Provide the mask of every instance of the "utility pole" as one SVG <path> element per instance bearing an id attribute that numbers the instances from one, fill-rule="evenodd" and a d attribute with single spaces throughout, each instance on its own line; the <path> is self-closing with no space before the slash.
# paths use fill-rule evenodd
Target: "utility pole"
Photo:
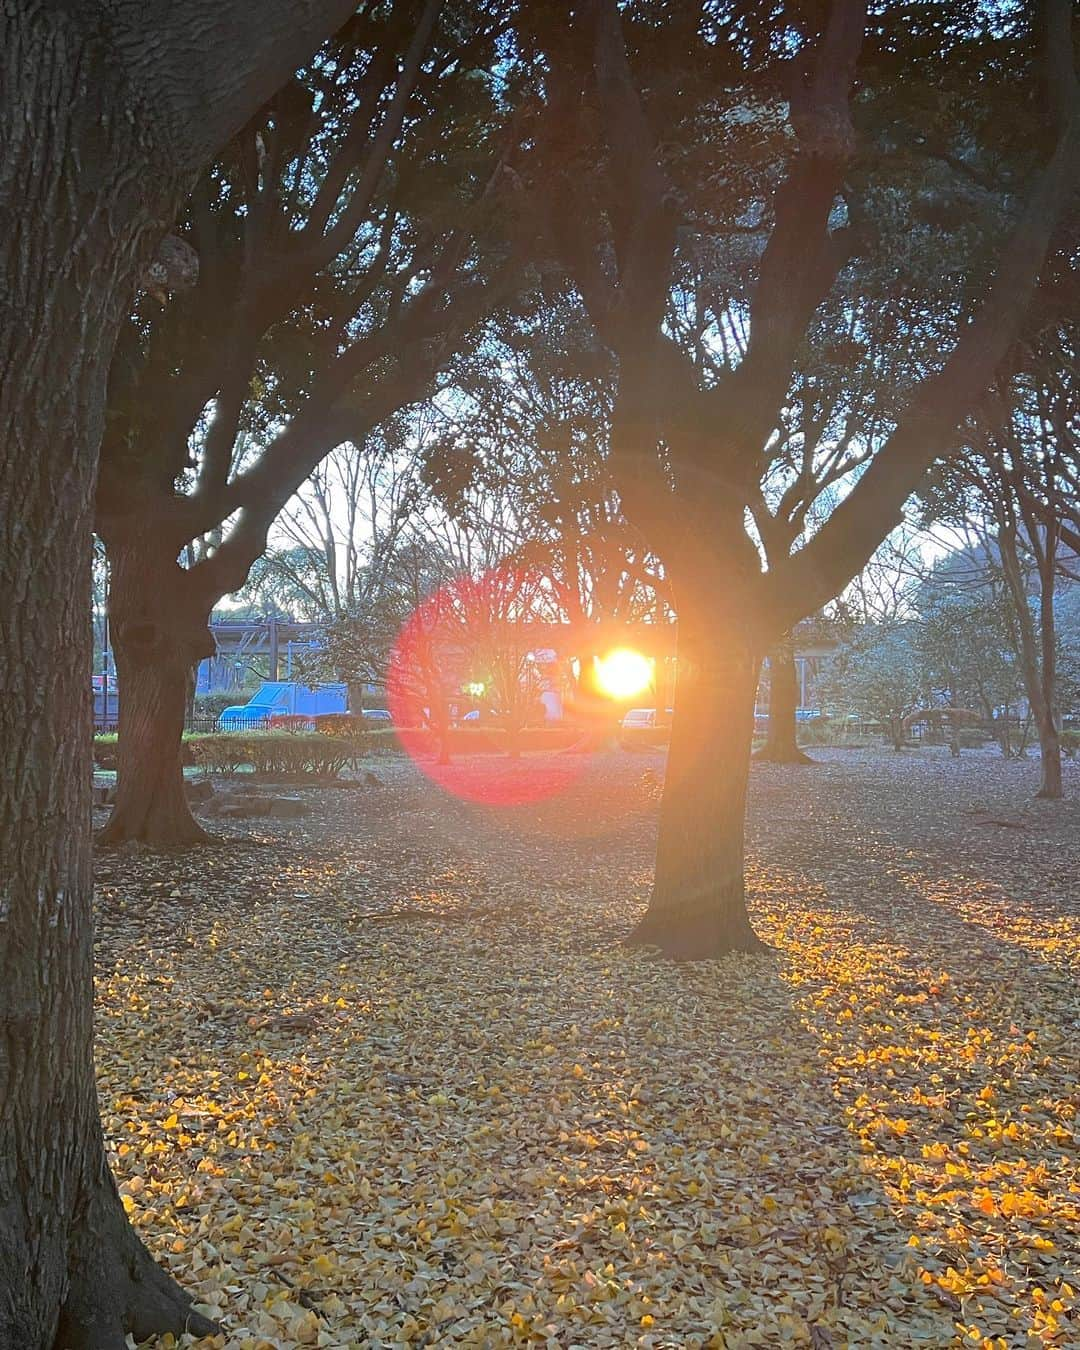
<path id="1" fill-rule="evenodd" d="M 278 644 L 278 629 L 276 616 L 272 615 L 268 620 L 269 671 L 269 678 L 272 682 L 278 680 L 279 649 Z"/>

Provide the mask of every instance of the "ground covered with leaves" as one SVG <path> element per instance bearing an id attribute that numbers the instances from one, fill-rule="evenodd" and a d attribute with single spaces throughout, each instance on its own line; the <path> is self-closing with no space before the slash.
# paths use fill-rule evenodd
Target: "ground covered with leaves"
<path id="1" fill-rule="evenodd" d="M 206 1345 L 251 1350 L 298 1346 L 837 1347 L 1080 1345 L 1080 1175 L 1076 1141 L 1080 926 L 1080 773 L 1069 765 L 1069 802 L 1034 802 L 1036 768 L 975 751 L 958 762 L 929 749 L 900 755 L 821 751 L 814 767 L 754 766 L 749 870 L 754 923 L 775 952 L 682 967 L 618 945 L 647 902 L 661 754 L 600 754 L 569 777 L 557 756 L 471 765 L 472 797 L 495 774 L 500 801 L 512 776 L 548 773 L 556 791 L 548 800 L 495 808 L 449 797 L 402 758 L 371 763 L 382 785 L 300 790 L 313 809 L 305 820 L 216 824 L 224 844 L 162 856 L 131 848 L 98 854 L 98 1020 L 102 1110 L 125 1205 L 148 1244 L 224 1329 Z"/>

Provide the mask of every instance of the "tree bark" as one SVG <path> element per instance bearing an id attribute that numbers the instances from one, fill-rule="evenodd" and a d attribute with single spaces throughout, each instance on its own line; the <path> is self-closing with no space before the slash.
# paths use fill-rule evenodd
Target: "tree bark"
<path id="1" fill-rule="evenodd" d="M 1051 525 L 1046 528 L 1039 564 L 1040 647 L 1041 665 L 1039 682 L 1042 696 L 1040 700 L 1041 715 L 1037 722 L 1040 745 L 1040 787 L 1036 797 L 1044 799 L 1058 800 L 1064 796 L 1062 769 L 1062 752 L 1057 693 L 1057 633 L 1054 598 L 1057 569 L 1058 538 L 1056 529 Z M 1036 528 L 1029 517 L 1029 529 Z"/>
<path id="2" fill-rule="evenodd" d="M 212 5 L 44 5 L 15 0 L 0 9 L 0 551 L 4 582 L 0 590 L 0 858 L 0 1350 L 123 1350 L 127 1337 L 214 1330 L 145 1251 L 129 1224 L 107 1166 L 94 1079 L 90 812 L 91 514 L 108 368 L 120 320 L 141 270 L 174 213 L 183 174 L 198 157 L 179 106 L 211 66 L 230 82 L 227 98 L 216 98 L 198 130 L 228 136 L 268 92 L 256 78 L 299 41 L 282 23 L 284 6 L 268 0 L 258 10 L 221 0 Z M 216 20 L 232 41 L 187 41 L 185 79 L 174 39 L 187 19 Z M 200 66 L 198 56 L 212 45 L 213 57 Z"/>
<path id="3" fill-rule="evenodd" d="M 796 715 L 799 691 L 794 652 L 790 637 L 773 647 L 769 657 L 770 684 L 769 689 L 768 730 L 765 745 L 756 753 L 755 758 L 764 761 L 789 764 L 810 764 L 814 761 L 798 747 Z"/>
<path id="4" fill-rule="evenodd" d="M 152 203 L 130 197 L 126 211 L 112 214 L 94 188 L 111 202 L 119 186 L 105 170 L 94 186 L 84 179 L 68 147 L 84 143 L 82 90 L 114 86 L 117 74 L 101 51 L 80 49 L 61 24 L 23 20 L 0 22 L 2 124 L 6 134 L 0 165 L 0 419 L 5 438 L 0 464 L 0 551 L 5 575 L 0 673 L 0 741 L 6 763 L 0 777 L 0 842 L 4 864 L 0 900 L 0 1348 L 18 1350 L 121 1350 L 127 1329 L 139 1336 L 184 1329 L 190 1315 L 185 1296 L 155 1266 L 130 1227 L 108 1171 L 98 1113 L 93 1062 L 90 807 L 90 621 L 91 506 L 108 360 L 132 281 L 160 226 Z M 94 129 L 125 174 L 137 170 L 133 144 L 94 115 Z M 190 1317 L 192 1328 L 206 1332 L 206 1319 Z"/>
<path id="5" fill-rule="evenodd" d="M 1036 796 L 1042 799 L 1060 799 L 1063 795 L 1063 785 L 1060 737 L 1055 714 L 1056 680 L 1056 635 L 1053 610 L 1054 570 L 1040 569 L 1040 631 L 1036 634 L 1036 626 L 1029 606 L 1027 590 L 1013 526 L 998 530 L 998 542 L 1003 574 L 1009 591 L 1015 617 L 1016 649 L 1031 716 L 1035 723 L 1040 745 L 1040 786 Z"/>
<path id="6" fill-rule="evenodd" d="M 192 667 L 216 650 L 208 626 L 213 602 L 201 592 L 193 573 L 180 567 L 168 539 L 150 538 L 144 524 L 124 538 L 106 538 L 111 567 L 110 612 L 119 694 L 118 778 L 115 808 L 99 839 L 107 845 L 135 841 L 161 847 L 201 843 L 210 838 L 193 816 L 185 792 L 182 757 L 183 730 Z M 154 525 L 153 510 L 147 510 L 145 524 Z"/>
<path id="7" fill-rule="evenodd" d="M 648 912 L 626 940 L 632 945 L 653 945 L 675 959 L 711 959 L 731 950 L 754 951 L 763 946 L 752 930 L 746 910 L 744 884 L 744 829 L 750 758 L 754 724 L 754 702 L 762 652 L 744 625 L 718 615 L 716 592 L 680 597 L 675 709 L 660 816 L 654 884 Z"/>

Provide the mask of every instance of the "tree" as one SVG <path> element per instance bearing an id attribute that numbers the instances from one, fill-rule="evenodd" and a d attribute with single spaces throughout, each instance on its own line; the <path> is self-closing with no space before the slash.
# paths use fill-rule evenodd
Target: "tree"
<path id="1" fill-rule="evenodd" d="M 369 662 L 369 678 L 385 683 L 388 702 L 399 727 L 429 725 L 435 736 L 439 765 L 450 764 L 450 701 L 461 678 L 447 646 L 448 613 L 453 606 L 452 589 L 458 577 L 453 561 L 435 540 L 416 535 L 403 541 L 392 566 L 395 589 L 384 591 L 377 608 L 339 623 L 332 631 L 331 657 L 340 660 L 347 645 Z M 387 599 L 393 606 L 387 614 Z"/>
<path id="2" fill-rule="evenodd" d="M 810 764 L 813 760 L 799 748 L 797 737 L 797 713 L 799 698 L 799 687 L 795 656 L 794 634 L 788 634 L 770 650 L 768 657 L 769 687 L 769 720 L 765 743 L 755 755 L 756 759 L 777 763 L 796 764 Z"/>
<path id="3" fill-rule="evenodd" d="M 404 726 L 427 724 L 435 731 L 441 764 L 449 761 L 449 704 L 468 685 L 476 685 L 506 731 L 510 756 L 519 754 L 519 735 L 540 694 L 539 679 L 532 657 L 531 623 L 556 617 L 556 600 L 527 540 L 513 548 L 506 519 L 474 517 L 467 523 L 430 514 L 403 534 L 386 567 L 382 589 L 327 629 L 327 643 L 319 664 L 349 679 L 385 682 L 395 721 Z"/>
<path id="4" fill-rule="evenodd" d="M 607 461 L 613 382 L 611 358 L 597 347 L 586 317 L 561 287 L 538 288 L 488 324 L 476 348 L 459 354 L 435 409 L 434 438 L 425 455 L 424 476 L 442 507 L 459 528 L 489 541 L 492 567 L 526 555 L 548 618 L 568 626 L 581 675 L 574 712 L 585 723 L 574 753 L 594 748 L 611 730 L 618 708 L 596 693 L 593 663 L 630 623 L 671 623 L 664 571 L 636 528 L 621 514 Z M 664 718 L 668 701 L 663 670 L 657 681 L 657 717 Z"/>
<path id="5" fill-rule="evenodd" d="M 827 694 L 830 708 L 880 722 L 895 751 L 902 751 L 905 745 L 906 723 L 911 714 L 927 705 L 926 685 L 915 642 L 914 624 L 870 626 L 857 630 L 833 657 L 830 666 Z"/>
<path id="6" fill-rule="evenodd" d="M 540 619 L 553 617 L 550 593 L 546 589 L 543 575 L 525 550 L 462 571 L 444 590 L 444 643 L 460 653 L 468 669 L 471 682 L 484 687 L 484 698 L 493 706 L 500 725 L 505 729 L 508 753 L 512 759 L 520 755 L 520 734 L 539 699 L 540 683 L 533 655 L 529 626 Z"/>
<path id="7" fill-rule="evenodd" d="M 827 608 L 828 617 L 842 624 L 871 624 L 890 625 L 910 619 L 915 612 L 918 590 L 930 570 L 923 554 L 923 539 L 905 522 L 886 538 L 851 582 Z"/>
<path id="8" fill-rule="evenodd" d="M 214 649 L 207 622 L 219 598 L 243 585 L 279 510 L 333 448 L 346 441 L 361 445 L 396 411 L 424 397 L 448 354 L 498 297 L 499 248 L 476 248 L 477 231 L 489 226 L 501 161 L 499 89 L 489 76 L 505 22 L 499 4 L 460 6 L 421 0 L 389 7 L 367 6 L 265 105 L 203 175 L 188 201 L 182 230 L 200 254 L 199 283 L 162 313 L 145 298 L 129 318 L 110 376 L 110 402 L 97 500 L 97 522 L 110 557 L 112 622 L 120 691 L 117 801 L 102 839 L 174 844 L 206 838 L 186 804 L 181 765 L 184 696 L 192 668 Z"/>
<path id="9" fill-rule="evenodd" d="M 585 318 L 566 296 L 538 294 L 518 298 L 519 304 L 487 326 L 476 349 L 461 354 L 451 369 L 447 388 L 436 404 L 432 441 L 425 451 L 424 476 L 449 517 L 488 536 L 495 518 L 504 521 L 503 551 L 528 545 L 535 563 L 542 567 L 564 620 L 576 626 L 647 617 L 654 610 L 664 582 L 655 558 L 649 555 L 638 534 L 620 514 L 606 458 L 610 424 L 613 368 L 609 357 L 598 350 Z"/>
<path id="10" fill-rule="evenodd" d="M 128 1224 L 105 1156 L 93 1073 L 89 699 L 92 500 L 111 351 L 139 276 L 152 263 L 154 284 L 169 283 L 167 261 L 153 254 L 194 174 L 352 8 L 352 0 L 317 4 L 186 0 L 135 6 L 91 0 L 76 9 L 15 2 L 0 14 L 0 129 L 0 250 L 5 284 L 0 292 L 0 412 L 5 438 L 0 460 L 0 556 L 3 560 L 0 732 L 0 845 L 5 867 L 0 903 L 0 1346 L 8 1350 L 122 1350 L 128 1330 L 138 1338 L 208 1328 L 175 1285 L 156 1267 Z"/>
<path id="11" fill-rule="evenodd" d="M 1052 307 L 1048 315 L 1036 312 L 1002 370 L 991 400 L 965 428 L 961 452 L 939 467 L 924 494 L 926 509 L 974 534 L 979 542 L 978 585 L 1001 592 L 1001 608 L 1040 745 L 1040 797 L 1055 799 L 1062 795 L 1056 590 L 1073 554 L 1067 542 L 1080 484 L 1080 427 L 1076 412 L 1076 321 L 1071 309 L 1059 314 Z"/>
<path id="12" fill-rule="evenodd" d="M 1050 344 L 1051 360 L 1044 351 L 1040 362 L 1033 352 L 1029 370 L 1010 382 L 1008 415 L 995 427 L 984 427 L 976 440 L 978 453 L 967 458 L 966 467 L 996 528 L 995 545 L 1009 596 L 1015 648 L 1040 743 L 1040 785 L 1036 796 L 1058 800 L 1063 794 L 1057 664 L 1058 648 L 1054 597 L 1062 556 L 1062 526 L 1080 476 L 1080 442 L 1077 438 L 1075 371 L 1075 351 L 1070 337 Z M 1034 614 L 1030 596 L 1029 575 L 1033 573 L 1035 584 Z"/>
<path id="13" fill-rule="evenodd" d="M 425 500 L 418 457 L 404 445 L 404 419 L 394 419 L 362 444 L 346 443 L 331 452 L 278 515 L 271 544 L 250 570 L 248 581 L 236 595 L 258 609 L 275 608 L 311 622 L 333 624 L 368 607 L 391 580 L 389 573 L 398 544 Z"/>
<path id="14" fill-rule="evenodd" d="M 976 243 L 979 265 L 935 276 L 924 294 L 866 288 L 876 245 L 902 243 L 893 208 L 899 200 L 925 240 L 955 245 L 946 196 L 926 192 L 888 149 L 929 100 L 952 110 L 933 130 L 951 160 L 965 143 L 998 147 L 1002 111 L 977 96 L 979 55 L 999 63 L 1004 45 L 988 11 L 938 5 L 925 28 L 905 9 L 903 40 L 887 30 L 891 13 L 875 19 L 872 49 L 862 53 L 867 8 L 856 0 L 835 0 L 823 26 L 807 10 L 781 39 L 768 21 L 753 33 L 724 6 L 680 23 L 599 0 L 559 28 L 536 36 L 547 57 L 544 130 L 537 141 L 551 248 L 573 277 L 601 341 L 619 363 L 611 430 L 612 463 L 623 511 L 664 562 L 679 620 L 679 681 L 650 907 L 631 939 L 685 958 L 759 946 L 745 911 L 742 844 L 754 692 L 761 655 L 798 621 L 838 594 L 892 529 L 934 460 L 953 447 L 958 426 L 988 389 L 1015 336 L 1050 249 L 1067 246 L 1055 233 L 1071 195 L 1080 151 L 1070 5 L 1060 0 L 1042 6 L 1044 74 L 1035 82 L 1027 33 L 1010 38 L 1029 82 L 1009 85 L 1010 110 L 1046 159 L 1025 164 L 1028 187 L 1024 209 Z M 859 427 L 869 442 L 817 531 L 786 556 L 771 556 L 759 523 L 756 539 L 745 523 L 769 510 L 760 485 L 773 464 L 770 443 L 816 314 L 833 291 L 844 296 L 858 335 L 845 358 L 854 370 L 887 347 L 889 327 L 909 340 L 920 329 L 923 351 L 908 370 L 901 407 L 879 427 Z M 765 237 L 749 254 L 743 291 L 729 282 L 702 297 L 694 282 L 702 254 L 731 257 L 730 240 L 749 231 Z M 686 296 L 701 318 L 697 342 L 680 341 L 669 314 Z M 722 351 L 738 330 L 747 340 L 719 370 L 697 358 L 703 344 Z M 1040 137 L 1034 87 L 1045 89 L 1056 143 Z M 800 494 L 818 498 L 817 469 L 829 461 L 828 446 L 813 458 Z M 755 142 L 755 154 L 737 158 L 738 137 Z M 862 90 L 855 119 L 849 94 L 856 77 Z"/>
<path id="15" fill-rule="evenodd" d="M 1003 755 L 1011 754 L 1009 709 L 1019 694 L 1017 663 L 1010 643 L 1010 603 L 983 570 L 979 585 L 950 582 L 946 568 L 938 568 L 921 590 L 918 603 L 919 615 L 915 630 L 915 643 L 928 687 L 941 693 L 949 709 L 978 710 L 984 721 L 997 724 Z M 959 754 L 959 712 L 950 717 L 951 749 Z"/>

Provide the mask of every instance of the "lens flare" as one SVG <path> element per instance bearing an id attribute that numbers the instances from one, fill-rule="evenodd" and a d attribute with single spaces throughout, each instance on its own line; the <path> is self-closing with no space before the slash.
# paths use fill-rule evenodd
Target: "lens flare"
<path id="1" fill-rule="evenodd" d="M 595 660 L 595 672 L 597 685 L 601 691 L 613 700 L 624 700 L 632 698 L 649 688 L 654 678 L 654 662 L 638 652 L 628 648 L 619 648 Z"/>
<path id="2" fill-rule="evenodd" d="M 387 698 L 398 741 L 425 775 L 445 791 L 467 802 L 489 807 L 531 807 L 564 794 L 585 771 L 592 755 L 586 752 L 565 753 L 574 737 L 574 728 L 544 727 L 542 698 L 549 676 L 524 654 L 519 596 L 527 591 L 528 578 L 508 566 L 452 580 L 417 606 L 400 631 L 388 664 L 386 679 Z M 480 660 L 502 672 L 502 679 L 477 679 L 475 673 Z M 472 721 L 465 712 L 471 703 L 479 703 L 481 716 Z M 518 756 L 511 755 L 512 735 L 517 739 Z"/>

